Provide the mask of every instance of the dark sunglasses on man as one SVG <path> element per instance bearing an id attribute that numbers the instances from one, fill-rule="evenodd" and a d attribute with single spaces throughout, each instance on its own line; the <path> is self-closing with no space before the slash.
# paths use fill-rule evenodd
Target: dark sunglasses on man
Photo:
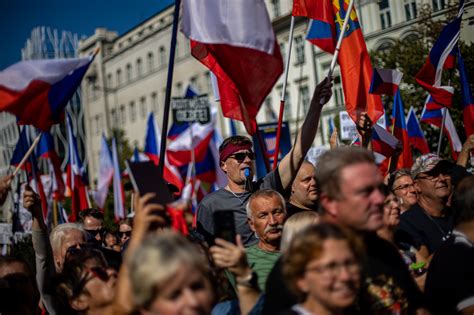
<path id="1" fill-rule="evenodd" d="M 120 231 L 118 232 L 119 238 L 123 238 L 125 236 L 130 237 L 132 232 L 133 231 L 128 231 L 120 232 Z"/>
<path id="2" fill-rule="evenodd" d="M 230 157 L 236 160 L 240 163 L 244 161 L 247 156 L 250 160 L 255 160 L 255 153 L 250 151 L 251 152 L 243 152 L 235 153 L 229 156 Z"/>
<path id="3" fill-rule="evenodd" d="M 100 235 L 102 237 L 104 233 L 105 229 L 101 228 L 101 229 L 94 230 L 90 230 L 86 229 L 85 231 L 94 237 L 97 237 L 95 236 Z"/>

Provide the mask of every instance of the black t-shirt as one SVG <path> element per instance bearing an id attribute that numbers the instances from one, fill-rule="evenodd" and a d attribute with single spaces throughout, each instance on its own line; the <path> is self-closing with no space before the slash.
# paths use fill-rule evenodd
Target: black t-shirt
<path id="1" fill-rule="evenodd" d="M 298 206 L 291 204 L 293 203 L 287 202 L 286 205 L 287 219 L 291 216 L 297 213 L 307 211 L 312 211 L 317 212 L 317 210 L 310 210 L 298 207 Z"/>
<path id="2" fill-rule="evenodd" d="M 430 309 L 434 315 L 456 314 L 463 309 L 468 307 L 474 305 L 474 244 L 468 240 L 464 234 L 458 231 L 454 230 L 451 237 L 439 247 L 431 260 L 425 285 L 425 291 Z"/>
<path id="3" fill-rule="evenodd" d="M 410 208 L 400 216 L 400 225 L 396 233 L 395 239 L 398 243 L 402 235 L 405 242 L 417 248 L 422 244 L 426 245 L 430 254 L 431 254 L 437 250 L 443 241 L 447 239 L 451 233 L 453 228 L 453 223 L 452 212 L 450 208 L 443 209 L 444 217 L 435 217 L 431 216 L 417 203 Z"/>
<path id="4" fill-rule="evenodd" d="M 367 258 L 363 266 L 363 272 L 364 280 L 361 287 L 359 298 L 360 314 L 394 314 L 400 312 L 400 314 L 414 314 L 418 308 L 424 305 L 424 299 L 422 293 L 418 288 L 400 254 L 394 245 L 380 238 L 374 233 L 366 233 L 364 237 Z"/>
<path id="5" fill-rule="evenodd" d="M 233 211 L 235 223 L 236 233 L 241 235 L 243 243 L 247 247 L 255 244 L 257 240 L 253 232 L 250 228 L 247 221 L 246 206 L 248 200 L 254 191 L 261 189 L 271 188 L 283 194 L 283 189 L 278 169 L 269 173 L 264 177 L 258 181 L 252 183 L 252 192 L 233 193 L 224 188 L 222 188 L 206 196 L 199 205 L 197 212 L 197 232 L 202 235 L 209 245 L 213 243 L 214 235 L 214 221 L 213 214 L 217 211 Z"/>

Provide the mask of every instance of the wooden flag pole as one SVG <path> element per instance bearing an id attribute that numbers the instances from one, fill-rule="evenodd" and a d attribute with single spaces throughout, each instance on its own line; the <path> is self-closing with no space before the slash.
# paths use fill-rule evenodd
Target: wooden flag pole
<path id="1" fill-rule="evenodd" d="M 286 92 L 286 88 L 288 76 L 288 72 L 290 60 L 294 29 L 294 25 L 295 17 L 291 15 L 290 30 L 289 41 L 287 53 L 286 57 L 284 77 L 282 92 L 280 102 L 280 107 L 279 114 L 277 131 L 275 148 L 273 165 L 273 169 L 276 169 L 278 163 L 278 159 L 281 133 L 283 116 L 285 103 Z"/>
<path id="2" fill-rule="evenodd" d="M 163 176 L 167 137 L 168 127 L 168 122 L 170 107 L 171 96 L 173 75 L 175 55 L 177 38 L 177 33 L 179 18 L 179 12 L 180 8 L 181 0 L 175 0 L 175 5 L 174 16 L 171 41 L 171 47 L 169 59 L 168 72 L 166 90 L 164 111 L 163 115 L 162 132 L 160 148 L 160 153 L 159 162 L 161 174 Z"/>
<path id="3" fill-rule="evenodd" d="M 39 133 L 26 153 L 19 164 L 18 165 L 13 173 L 14 178 L 17 175 L 21 168 L 29 157 L 39 142 L 41 137 L 42 133 Z"/>

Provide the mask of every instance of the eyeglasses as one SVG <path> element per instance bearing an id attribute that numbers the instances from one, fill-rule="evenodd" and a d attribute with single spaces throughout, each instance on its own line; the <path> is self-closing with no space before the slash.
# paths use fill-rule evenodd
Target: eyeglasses
<path id="1" fill-rule="evenodd" d="M 110 276 L 106 269 L 102 267 L 98 266 L 94 267 L 88 268 L 85 269 L 86 273 L 73 289 L 73 296 L 77 296 L 80 294 L 87 283 L 88 282 L 94 278 L 98 278 L 104 282 L 108 281 L 110 278 Z"/>
<path id="2" fill-rule="evenodd" d="M 255 153 L 250 151 L 248 152 L 241 152 L 230 155 L 229 157 L 234 159 L 238 161 L 240 163 L 244 161 L 247 156 L 250 160 L 255 160 Z"/>
<path id="3" fill-rule="evenodd" d="M 94 230 L 90 230 L 86 229 L 85 231 L 92 235 L 92 236 L 96 237 L 98 235 L 102 236 L 105 230 L 106 229 L 101 228 L 101 229 Z"/>
<path id="4" fill-rule="evenodd" d="M 436 181 L 439 179 L 439 175 L 448 176 L 449 176 L 449 171 L 441 168 L 435 168 L 435 169 L 429 172 L 423 174 L 426 174 L 426 176 L 417 176 L 416 179 L 425 179 L 431 181 Z"/>
<path id="5" fill-rule="evenodd" d="M 319 273 L 321 276 L 329 278 L 334 278 L 339 275 L 343 268 L 350 273 L 358 272 L 360 268 L 360 264 L 354 259 L 350 259 L 340 263 L 334 262 L 321 266 L 317 266 L 306 269 L 306 272 L 311 272 L 313 271 Z"/>
<path id="6" fill-rule="evenodd" d="M 128 231 L 120 232 L 119 230 L 118 234 L 120 238 L 123 238 L 125 236 L 130 237 L 132 232 L 133 231 Z"/>
<path id="7" fill-rule="evenodd" d="M 393 188 L 393 191 L 401 190 L 405 190 L 409 188 L 414 187 L 414 183 L 410 183 L 412 184 L 406 184 Z"/>

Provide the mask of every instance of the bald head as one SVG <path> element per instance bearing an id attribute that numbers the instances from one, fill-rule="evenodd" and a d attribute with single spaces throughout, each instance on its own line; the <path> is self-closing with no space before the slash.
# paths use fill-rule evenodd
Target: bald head
<path id="1" fill-rule="evenodd" d="M 316 179 L 316 171 L 314 165 L 307 161 L 304 161 L 301 166 L 295 178 L 291 187 L 291 192 L 290 201 L 293 205 L 310 210 L 317 210 L 318 194 L 317 184 Z"/>

